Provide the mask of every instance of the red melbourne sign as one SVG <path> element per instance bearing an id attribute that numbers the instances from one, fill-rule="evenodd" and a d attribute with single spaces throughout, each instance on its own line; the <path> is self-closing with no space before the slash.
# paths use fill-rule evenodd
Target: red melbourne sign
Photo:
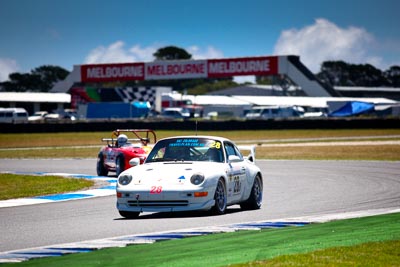
<path id="1" fill-rule="evenodd" d="M 218 59 L 208 60 L 208 77 L 213 78 L 248 75 L 266 75 L 277 74 L 278 70 L 277 57 L 254 57 L 250 58 L 245 58 L 223 59 Z"/>
<path id="2" fill-rule="evenodd" d="M 81 65 L 81 81 L 86 82 L 102 82 L 121 81 L 140 80 L 144 80 L 144 63 L 123 63 L 119 64 L 115 64 Z"/>
<path id="3" fill-rule="evenodd" d="M 172 79 L 212 78 L 217 78 L 248 75 L 273 75 L 278 73 L 278 56 L 270 57 L 258 57 L 236 58 L 201 60 L 158 61 L 147 63 L 131 63 L 81 65 L 81 82 L 103 82 L 118 81 L 141 80 Z"/>

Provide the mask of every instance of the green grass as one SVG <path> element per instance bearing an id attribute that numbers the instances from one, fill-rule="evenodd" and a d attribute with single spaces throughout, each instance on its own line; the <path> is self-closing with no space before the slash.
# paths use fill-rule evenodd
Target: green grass
<path id="1" fill-rule="evenodd" d="M 369 136 L 368 140 L 383 140 L 381 136 L 389 136 L 400 135 L 400 129 L 354 129 L 352 130 L 270 130 L 248 131 L 244 130 L 240 131 L 220 131 L 198 132 L 202 134 L 223 136 L 239 143 L 242 141 L 253 140 L 255 144 L 261 144 L 267 141 L 283 144 L 293 144 L 291 139 L 304 138 L 333 138 L 326 141 L 327 146 L 308 146 L 296 147 L 292 146 L 284 147 L 269 147 L 257 146 L 257 158 L 262 159 L 313 159 L 336 160 L 389 160 L 393 161 L 400 160 L 400 145 L 361 146 L 343 145 L 333 146 L 329 144 L 336 138 L 350 137 L 353 142 L 358 138 Z M 95 158 L 102 145 L 101 138 L 112 136 L 110 132 L 94 132 L 92 133 L 69 133 L 35 134 L 0 134 L 0 158 L 58 158 L 62 157 L 75 158 Z M 158 139 L 176 135 L 182 135 L 193 134 L 193 132 L 185 131 L 167 131 L 156 131 Z M 400 138 L 396 137 L 384 140 L 400 140 Z M 90 147 L 73 147 L 75 146 L 92 146 Z M 33 149 L 38 147 L 43 148 L 39 150 Z M 21 150 L 15 148 L 25 148 Z M 297 144 L 302 141 L 296 141 Z"/>
<path id="2" fill-rule="evenodd" d="M 99 147 L 85 148 L 55 148 L 41 149 L 39 150 L 35 149 L 13 150 L 0 150 L 0 158 L 16 158 L 14 159 L 23 158 L 96 158 L 101 147 L 99 144 Z"/>
<path id="3" fill-rule="evenodd" d="M 74 254 L 61 257 L 37 259 L 13 265 L 12 266 L 104 266 L 199 266 L 271 266 L 332 266 L 354 266 L 399 266 L 400 258 L 400 213 L 370 217 L 337 221 L 321 224 L 314 224 L 302 227 L 289 227 L 281 229 L 254 231 L 241 231 L 233 233 L 227 233 L 158 242 L 154 244 L 140 245 L 134 245 L 123 248 L 106 249 L 84 254 Z M 374 262 L 368 259 L 374 255 L 378 255 Z"/>
<path id="4" fill-rule="evenodd" d="M 295 255 L 290 255 L 280 256 L 270 260 L 254 262 L 246 264 L 233 265 L 232 267 L 281 266 L 307 266 L 311 267 L 316 266 L 352 266 L 369 266 L 373 267 L 380 266 L 400 266 L 400 243 L 399 239 L 394 241 L 378 242 L 371 242 L 349 247 L 338 247 L 314 251 L 314 252 Z"/>
<path id="5" fill-rule="evenodd" d="M 16 198 L 40 196 L 75 191 L 85 189 L 93 186 L 94 182 L 90 180 L 82 179 L 68 178 L 56 176 L 37 176 L 27 175 L 5 174 L 0 174 L 0 200 L 14 199 Z"/>
<path id="6" fill-rule="evenodd" d="M 317 160 L 377 160 L 400 161 L 400 145 L 373 145 L 365 146 L 343 145 L 331 146 L 328 141 L 326 146 L 307 146 L 267 147 L 256 146 L 256 155 L 257 159 L 277 159 L 296 160 L 300 159 Z M 0 151 L 0 158 L 59 158 L 63 157 L 68 158 L 96 158 L 100 149 L 100 145 L 99 147 L 83 148 L 65 148 L 59 149 L 53 148 L 37 150 L 32 149 L 7 151 Z"/>
<path id="7" fill-rule="evenodd" d="M 331 138 L 375 136 L 400 135 L 400 129 L 371 129 L 331 130 L 320 130 L 316 129 L 314 130 L 252 130 L 230 131 L 199 131 L 198 134 L 213 135 L 222 136 L 236 141 L 245 140 L 265 140 L 282 139 L 305 138 L 317 138 L 326 137 Z M 80 133 L 76 132 L 74 133 L 37 133 L 5 134 L 0 134 L 0 148 L 42 147 L 61 146 L 96 145 L 102 146 L 101 138 L 111 137 L 111 132 L 84 132 Z M 191 131 L 173 131 L 161 130 L 159 131 L 155 129 L 157 135 L 157 139 L 178 135 L 183 135 L 196 134 Z"/>
<path id="8" fill-rule="evenodd" d="M 301 159 L 310 160 L 375 160 L 396 161 L 400 161 L 400 145 L 371 145 L 365 146 L 343 145 L 338 145 L 334 146 L 330 145 L 324 146 L 302 146 L 272 147 L 256 147 L 256 159 L 262 159 L 297 160 Z"/>

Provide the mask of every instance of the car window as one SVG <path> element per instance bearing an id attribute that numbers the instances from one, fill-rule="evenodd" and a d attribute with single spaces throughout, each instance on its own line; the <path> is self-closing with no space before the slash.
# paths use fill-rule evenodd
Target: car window
<path id="1" fill-rule="evenodd" d="M 27 113 L 23 112 L 18 112 L 17 115 L 17 117 L 27 117 Z"/>
<path id="2" fill-rule="evenodd" d="M 225 142 L 225 149 L 227 156 L 228 157 L 232 155 L 238 156 L 239 158 L 243 160 L 243 157 L 238 148 L 233 144 L 229 142 Z"/>
<path id="3" fill-rule="evenodd" d="M 207 138 L 172 138 L 170 139 L 162 140 L 157 143 L 150 153 L 146 160 L 146 163 L 155 162 L 182 161 L 203 161 L 220 162 L 224 162 L 224 156 L 222 148 L 222 145 L 220 141 Z"/>
<path id="4" fill-rule="evenodd" d="M 270 111 L 269 109 L 265 109 L 262 111 L 262 115 L 269 115 Z"/>

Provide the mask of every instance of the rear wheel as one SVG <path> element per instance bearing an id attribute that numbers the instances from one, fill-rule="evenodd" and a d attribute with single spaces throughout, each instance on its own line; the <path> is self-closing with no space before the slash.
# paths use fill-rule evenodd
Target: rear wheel
<path id="1" fill-rule="evenodd" d="M 97 166 L 96 168 L 98 177 L 99 176 L 106 176 L 108 175 L 108 171 L 104 166 L 104 158 L 102 153 L 99 153 L 97 160 Z"/>
<path id="2" fill-rule="evenodd" d="M 119 211 L 119 214 L 123 217 L 129 219 L 135 219 L 139 216 L 140 212 L 135 212 L 123 211 Z"/>
<path id="3" fill-rule="evenodd" d="M 227 205 L 227 201 L 225 184 L 223 181 L 223 179 L 219 179 L 214 196 L 215 204 L 212 208 L 212 213 L 219 215 L 221 215 L 225 213 Z"/>
<path id="4" fill-rule="evenodd" d="M 262 181 L 260 175 L 256 175 L 255 179 L 254 180 L 251 192 L 249 198 L 244 202 L 239 204 L 243 210 L 252 210 L 259 209 L 261 208 L 262 200 L 263 188 Z"/>
<path id="5" fill-rule="evenodd" d="M 124 171 L 125 167 L 124 161 L 124 157 L 121 155 L 122 156 L 118 156 L 116 160 L 116 174 L 118 177 L 120 173 Z"/>

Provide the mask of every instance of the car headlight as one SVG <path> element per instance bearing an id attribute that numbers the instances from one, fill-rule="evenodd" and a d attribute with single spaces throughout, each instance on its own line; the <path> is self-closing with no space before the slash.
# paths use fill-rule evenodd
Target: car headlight
<path id="1" fill-rule="evenodd" d="M 201 184 L 204 180 L 205 178 L 203 174 L 199 173 L 196 173 L 192 175 L 190 180 L 192 184 L 197 185 Z"/>
<path id="2" fill-rule="evenodd" d="M 120 175 L 118 179 L 118 183 L 121 185 L 128 185 L 132 180 L 132 176 L 130 175 L 126 175 L 126 174 L 124 175 Z"/>

